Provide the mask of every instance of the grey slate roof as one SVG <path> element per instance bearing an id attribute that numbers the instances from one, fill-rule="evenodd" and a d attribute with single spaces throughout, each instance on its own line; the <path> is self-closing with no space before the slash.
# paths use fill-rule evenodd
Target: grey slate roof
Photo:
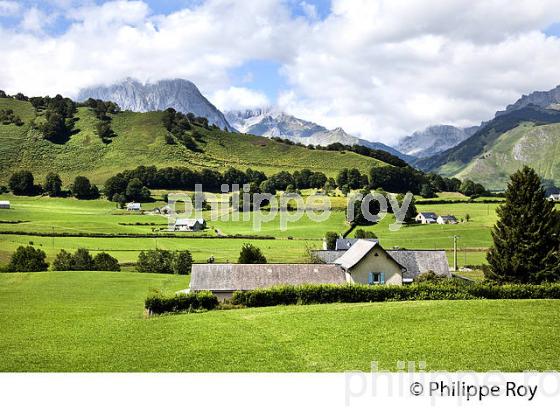
<path id="1" fill-rule="evenodd" d="M 360 239 L 355 242 L 353 246 L 334 262 L 339 265 L 346 270 L 350 269 L 363 259 L 374 247 L 378 246 L 381 248 L 378 242 Z M 395 262 L 399 263 L 398 261 Z"/>
<path id="2" fill-rule="evenodd" d="M 338 250 L 313 250 L 313 255 L 319 260 L 323 263 L 331 264 L 333 263 L 347 251 L 342 250 L 336 251 Z"/>
<path id="3" fill-rule="evenodd" d="M 424 272 L 432 271 L 440 275 L 451 276 L 447 258 L 445 251 L 439 250 L 388 250 L 387 253 L 393 257 L 396 261 L 405 267 L 407 271 L 403 277 L 412 278 Z"/>
<path id="4" fill-rule="evenodd" d="M 420 212 L 419 214 L 423 216 L 424 218 L 429 219 L 437 219 L 437 214 L 432 212 Z"/>
<path id="5" fill-rule="evenodd" d="M 271 287 L 277 285 L 288 284 L 292 285 L 309 284 L 347 284 L 345 272 L 339 266 L 331 264 L 193 264 L 191 274 L 190 289 L 196 290 L 229 291 Z"/>
<path id="6" fill-rule="evenodd" d="M 359 240 L 356 238 L 338 238 L 336 241 L 335 249 L 336 251 L 347 250 L 354 244 Z M 373 239 L 362 239 L 365 240 L 374 242 L 378 242 L 377 240 Z"/>

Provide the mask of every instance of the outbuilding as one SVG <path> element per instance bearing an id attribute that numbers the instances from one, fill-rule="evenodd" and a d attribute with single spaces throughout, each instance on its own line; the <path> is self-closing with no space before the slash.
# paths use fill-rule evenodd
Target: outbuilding
<path id="1" fill-rule="evenodd" d="M 0 201 L 0 209 L 10 209 L 10 201 L 5 200 L 1 200 L 3 201 Z"/>

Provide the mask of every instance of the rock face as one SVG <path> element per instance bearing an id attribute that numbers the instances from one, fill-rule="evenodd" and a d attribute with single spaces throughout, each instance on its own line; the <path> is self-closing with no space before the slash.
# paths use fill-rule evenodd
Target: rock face
<path id="1" fill-rule="evenodd" d="M 560 102 L 560 85 L 555 88 L 548 91 L 536 91 L 528 95 L 524 95 L 513 104 L 508 105 L 505 110 L 496 112 L 496 116 L 503 115 L 512 111 L 520 109 L 529 105 L 535 105 L 544 108 L 558 109 L 558 105 Z"/>
<path id="2" fill-rule="evenodd" d="M 196 115 L 207 118 L 210 124 L 214 124 L 222 129 L 234 130 L 220 111 L 201 94 L 196 85 L 185 79 L 162 80 L 154 83 L 143 84 L 136 80 L 129 78 L 121 82 L 108 86 L 93 87 L 81 90 L 78 96 L 78 101 L 83 101 L 89 98 L 101 99 L 115 102 L 124 110 L 142 112 L 164 110 L 171 107 L 178 111 L 185 113 L 191 112 Z"/>
<path id="3" fill-rule="evenodd" d="M 415 132 L 411 135 L 404 138 L 396 147 L 402 153 L 419 158 L 425 158 L 437 154 L 446 150 L 452 148 L 465 140 L 475 133 L 480 128 L 476 126 L 465 128 L 459 128 L 449 125 L 435 125 L 429 127 L 422 131 Z"/>
<path id="4" fill-rule="evenodd" d="M 406 161 L 410 161 L 414 158 L 403 154 L 397 150 L 381 143 L 364 140 L 346 133 L 342 128 L 337 128 L 330 130 L 322 126 L 312 122 L 300 119 L 270 107 L 247 110 L 226 112 L 226 117 L 230 124 L 239 131 L 244 133 L 268 137 L 278 137 L 305 144 L 325 146 L 336 142 L 346 145 L 352 145 L 356 144 L 365 146 L 369 148 L 386 151 Z"/>

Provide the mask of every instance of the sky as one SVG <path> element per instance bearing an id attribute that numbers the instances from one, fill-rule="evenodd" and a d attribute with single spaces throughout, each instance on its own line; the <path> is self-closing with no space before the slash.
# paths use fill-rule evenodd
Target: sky
<path id="1" fill-rule="evenodd" d="M 207 98 L 222 110 L 276 106 L 288 113 L 330 128 L 341 127 L 351 134 L 370 140 L 393 144 L 406 135 L 434 124 L 469 126 L 491 118 L 496 111 L 535 90 L 548 90 L 560 84 L 560 1 L 554 0 L 164 0 L 123 1 L 65 0 L 0 0 L 0 88 L 9 93 L 23 92 L 28 95 L 54 95 L 58 93 L 74 98 L 82 87 L 112 83 L 130 77 L 146 82 L 169 78 L 183 78 L 193 81 Z"/>

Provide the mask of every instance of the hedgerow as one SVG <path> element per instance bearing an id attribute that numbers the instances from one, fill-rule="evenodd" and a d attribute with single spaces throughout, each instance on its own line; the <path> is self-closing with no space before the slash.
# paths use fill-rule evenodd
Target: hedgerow
<path id="1" fill-rule="evenodd" d="M 348 285 L 321 285 L 281 286 L 243 291 L 236 291 L 233 295 L 230 303 L 250 307 L 259 307 L 281 305 L 339 303 L 377 302 L 390 301 L 433 300 L 495 299 L 560 299 L 560 283 L 536 285 L 514 284 L 507 285 L 479 284 L 460 285 L 456 283 L 448 284 L 435 284 L 425 283 L 407 286 L 371 286 L 354 284 Z"/>
<path id="2" fill-rule="evenodd" d="M 182 293 L 167 295 L 156 291 L 148 296 L 145 301 L 145 307 L 149 314 L 158 314 L 184 312 L 194 312 L 215 309 L 218 305 L 218 298 L 209 291 L 201 291 L 186 294 Z"/>

